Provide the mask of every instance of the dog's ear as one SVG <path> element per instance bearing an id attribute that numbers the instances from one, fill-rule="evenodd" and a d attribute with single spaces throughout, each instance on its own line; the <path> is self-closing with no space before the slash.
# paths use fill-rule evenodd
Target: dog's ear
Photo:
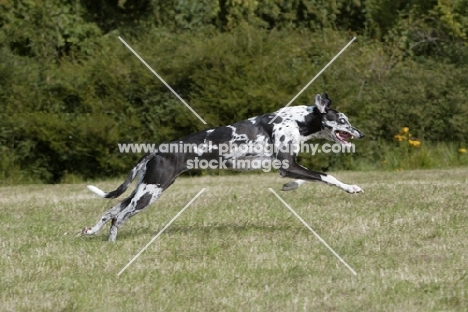
<path id="1" fill-rule="evenodd" d="M 324 96 L 323 94 L 322 99 L 325 99 L 327 102 L 327 106 L 329 109 L 332 103 L 331 99 L 329 97 L 327 92 L 324 92 Z"/>
<path id="2" fill-rule="evenodd" d="M 329 107 L 331 103 L 331 101 L 328 97 L 327 92 L 326 94 L 325 92 L 323 97 L 319 94 L 318 93 L 315 97 L 315 105 L 322 114 L 326 113 L 326 112 Z"/>

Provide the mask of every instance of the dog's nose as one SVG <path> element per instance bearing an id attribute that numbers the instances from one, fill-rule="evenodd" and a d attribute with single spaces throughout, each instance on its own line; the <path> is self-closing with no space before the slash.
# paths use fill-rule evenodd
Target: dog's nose
<path id="1" fill-rule="evenodd" d="M 358 139 L 361 139 L 365 137 L 364 133 L 359 130 L 358 129 L 353 127 L 353 130 L 357 132 L 359 134 Z"/>

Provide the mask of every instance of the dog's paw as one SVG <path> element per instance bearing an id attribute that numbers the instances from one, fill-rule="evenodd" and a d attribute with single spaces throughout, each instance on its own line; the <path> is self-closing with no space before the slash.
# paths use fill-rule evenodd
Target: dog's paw
<path id="1" fill-rule="evenodd" d="M 347 192 L 351 194 L 360 193 L 364 193 L 363 189 L 356 185 L 345 185 L 345 187 L 343 189 Z"/>
<path id="2" fill-rule="evenodd" d="M 299 183 L 295 182 L 296 181 L 292 181 L 290 182 L 289 182 L 283 185 L 282 190 L 283 191 L 291 191 L 296 189 L 300 187 Z"/>
<path id="3" fill-rule="evenodd" d="M 95 233 L 93 232 L 91 227 L 86 227 L 82 229 L 81 234 L 86 235 L 92 235 Z"/>

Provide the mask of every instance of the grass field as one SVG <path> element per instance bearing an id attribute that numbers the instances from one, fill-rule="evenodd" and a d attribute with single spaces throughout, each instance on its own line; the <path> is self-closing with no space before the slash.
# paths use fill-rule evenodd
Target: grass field
<path id="1" fill-rule="evenodd" d="M 34 185 L 0 187 L 0 311 L 468 311 L 468 169 L 449 170 L 385 172 L 338 172 L 334 175 L 344 182 L 364 187 L 365 194 L 350 195 L 338 189 L 319 184 L 306 184 L 294 192 L 280 192 L 281 185 L 287 181 L 272 174 L 187 178 L 180 178 L 151 208 L 129 220 L 121 229 L 115 243 L 107 243 L 108 225 L 94 237 L 76 237 L 76 232 L 83 227 L 93 225 L 107 208 L 117 201 L 97 198 L 81 184 L 67 185 Z M 121 276 L 116 275 L 186 203 L 204 187 L 208 188 Z M 356 277 L 310 232 L 291 213 L 269 190 L 271 186 L 357 273 Z M 95 182 L 98 187 L 108 190 L 115 189 L 121 180 Z"/>

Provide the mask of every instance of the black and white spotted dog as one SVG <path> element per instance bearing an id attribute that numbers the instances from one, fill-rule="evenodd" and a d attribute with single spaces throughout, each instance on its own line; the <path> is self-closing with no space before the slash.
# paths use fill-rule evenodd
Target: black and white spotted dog
<path id="1" fill-rule="evenodd" d="M 116 190 L 107 193 L 91 185 L 87 187 L 97 195 L 106 198 L 115 198 L 123 194 L 137 175 L 138 181 L 136 188 L 130 196 L 109 209 L 94 227 L 82 229 L 82 233 L 88 235 L 96 234 L 105 223 L 112 219 L 109 237 L 109 241 L 115 241 L 119 227 L 129 218 L 142 211 L 160 197 L 163 191 L 167 189 L 180 174 L 190 169 L 189 162 L 197 158 L 208 161 L 215 160 L 222 160 L 225 167 L 229 169 L 236 168 L 236 162 L 243 160 L 268 160 L 280 162 L 288 165 L 279 167 L 280 176 L 297 179 L 284 185 L 283 190 L 287 191 L 295 189 L 306 181 L 317 181 L 338 187 L 349 193 L 358 193 L 363 191 L 360 187 L 343 183 L 330 175 L 310 170 L 296 163 L 297 145 L 312 138 L 320 138 L 344 145 L 351 145 L 348 140 L 352 138 L 363 138 L 364 134 L 352 126 L 344 114 L 330 108 L 331 101 L 326 93 L 322 96 L 316 94 L 315 101 L 315 106 L 299 106 L 283 108 L 274 113 L 254 117 L 231 125 L 205 130 L 188 136 L 176 142 L 176 144 L 210 145 L 209 149 L 194 149 L 185 153 L 181 152 L 177 153 L 155 151 L 142 157 L 129 174 L 125 181 Z M 265 145 L 275 146 L 275 149 L 265 149 L 259 152 L 245 151 L 239 149 L 225 150 L 221 153 L 219 146 L 229 143 L 233 146 L 242 144 Z M 284 146 L 292 148 L 288 149 L 279 148 Z M 256 169 L 247 167 L 243 169 Z"/>

